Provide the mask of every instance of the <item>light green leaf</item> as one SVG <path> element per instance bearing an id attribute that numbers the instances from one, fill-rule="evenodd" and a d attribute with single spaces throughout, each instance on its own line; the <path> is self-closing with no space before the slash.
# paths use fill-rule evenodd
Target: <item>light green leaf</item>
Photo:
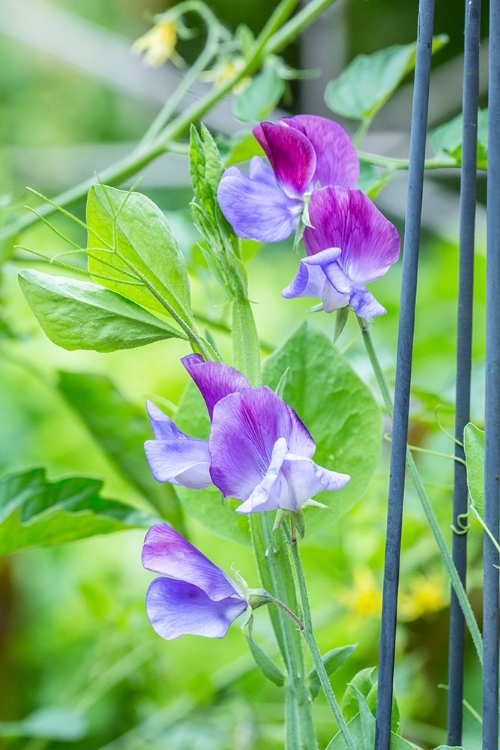
<path id="1" fill-rule="evenodd" d="M 465 427 L 464 432 L 464 447 L 466 459 L 467 477 L 468 487 L 472 504 L 484 522 L 484 431 L 481 430 L 472 423 L 468 423 Z"/>
<path id="2" fill-rule="evenodd" d="M 236 299 L 233 304 L 232 330 L 233 350 L 233 362 L 235 367 L 245 374 L 251 385 L 255 386 L 259 384 L 259 380 L 260 374 L 259 369 L 259 340 L 254 318 L 251 308 L 251 303 L 246 299 Z"/>
<path id="3" fill-rule="evenodd" d="M 168 312 L 192 324 L 189 283 L 186 264 L 177 242 L 163 213 L 150 199 L 140 193 L 124 191 L 102 185 L 93 185 L 89 191 L 87 204 L 88 246 L 88 268 L 92 276 L 103 285 L 141 305 L 164 313 Z"/>
<path id="4" fill-rule="evenodd" d="M 462 157 L 463 115 L 459 114 L 457 117 L 435 129 L 431 134 L 430 139 L 431 146 L 437 157 L 447 156 L 454 160 L 457 165 L 461 165 Z M 488 109 L 478 110 L 477 151 L 477 167 L 480 169 L 487 169 L 488 143 Z"/>
<path id="5" fill-rule="evenodd" d="M 363 120 L 373 117 L 391 96 L 408 73 L 414 69 L 416 57 L 416 42 L 405 45 L 396 45 L 369 55 L 361 55 L 355 58 L 339 77 L 328 84 L 325 93 L 325 100 L 330 109 L 338 114 L 353 119 Z M 448 42 L 447 35 L 440 35 L 433 38 L 432 50 L 434 54 Z"/>
<path id="6" fill-rule="evenodd" d="M 383 187 L 389 183 L 395 173 L 393 170 L 388 170 L 380 171 L 371 165 L 365 162 L 360 162 L 360 176 L 357 187 L 361 190 L 373 201 Z"/>
<path id="7" fill-rule="evenodd" d="M 349 645 L 333 649 L 321 656 L 327 673 L 330 676 L 336 672 L 355 650 L 357 646 L 355 645 Z M 320 690 L 320 681 L 315 667 L 313 667 L 309 673 L 308 677 L 311 694 L 313 698 L 316 698 Z"/>
<path id="8" fill-rule="evenodd" d="M 83 738 L 87 733 L 87 722 L 81 714 L 68 708 L 46 707 L 34 711 L 21 721 L 11 722 L 0 722 L 0 737 L 21 738 L 36 738 L 44 740 L 75 742 Z"/>
<path id="9" fill-rule="evenodd" d="M 152 438 L 152 433 L 145 407 L 141 410 L 126 400 L 111 380 L 105 376 L 89 373 L 59 372 L 58 390 L 83 422 L 94 439 L 119 471 L 161 514 L 166 519 L 180 531 L 182 530 L 182 513 L 173 486 L 167 483 L 159 484 L 152 476 L 144 452 L 144 442 Z"/>
<path id="10" fill-rule="evenodd" d="M 315 499 L 329 506 L 332 512 L 314 509 L 306 511 L 306 540 L 311 531 L 323 529 L 346 513 L 363 495 L 375 470 L 381 447 L 382 425 L 380 410 L 367 386 L 361 381 L 344 358 L 323 333 L 306 323 L 299 328 L 289 339 L 264 362 L 262 378 L 275 391 L 284 372 L 289 368 L 283 398 L 297 413 L 311 434 L 317 447 L 314 459 L 320 466 L 351 475 L 351 481 L 340 491 L 320 493 Z"/>
<path id="11" fill-rule="evenodd" d="M 285 681 L 284 675 L 274 662 L 260 646 L 250 637 L 246 636 L 247 642 L 253 657 L 260 670 L 270 681 L 279 686 L 283 686 Z"/>
<path id="12" fill-rule="evenodd" d="M 285 85 L 273 66 L 266 67 L 254 77 L 249 85 L 240 93 L 233 98 L 233 112 L 235 117 L 244 122 L 257 122 L 263 120 L 278 103 L 284 94 Z"/>
<path id="13" fill-rule="evenodd" d="M 263 157 L 264 153 L 260 145 L 251 131 L 243 131 L 233 135 L 231 139 L 218 139 L 218 145 L 222 155 L 224 166 L 227 168 L 233 165 L 249 160 L 255 156 Z"/>
<path id="14" fill-rule="evenodd" d="M 68 350 L 91 350 L 106 352 L 137 347 L 168 338 L 186 338 L 184 334 L 156 317 L 133 302 L 112 291 L 92 283 L 50 275 L 33 270 L 24 270 L 19 273 L 20 286 L 32 310 L 45 333 L 52 342 Z"/>
<path id="15" fill-rule="evenodd" d="M 341 706 L 343 715 L 346 719 L 350 719 L 359 713 L 359 708 L 358 693 L 362 695 L 366 698 L 370 693 L 374 685 L 373 675 L 376 667 L 369 667 L 361 670 L 351 679 L 347 686 L 342 699 Z"/>
<path id="16" fill-rule="evenodd" d="M 40 468 L 8 475 L 0 481 L 0 554 L 5 554 L 25 548 L 60 544 L 100 534 L 104 534 L 136 527 L 148 527 L 159 520 L 120 502 L 104 499 L 99 495 L 103 484 L 99 480 L 83 477 L 72 477 L 52 482 L 47 481 L 44 470 Z"/>

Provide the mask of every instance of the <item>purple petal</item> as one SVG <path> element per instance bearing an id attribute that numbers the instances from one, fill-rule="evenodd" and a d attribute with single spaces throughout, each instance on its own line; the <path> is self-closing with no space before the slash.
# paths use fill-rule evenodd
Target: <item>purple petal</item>
<path id="1" fill-rule="evenodd" d="M 301 260 L 297 274 L 288 287 L 282 291 L 282 296 L 286 298 L 305 297 L 321 297 L 324 310 L 328 312 L 347 306 L 349 302 L 349 294 L 343 293 L 332 286 L 325 274 L 325 269 L 336 264 L 335 262 L 340 255 L 340 250 L 336 248 L 329 248 L 315 255 L 309 256 Z"/>
<path id="2" fill-rule="evenodd" d="M 157 524 L 150 529 L 146 535 L 142 553 L 142 564 L 147 570 L 189 583 L 203 591 L 213 601 L 219 601 L 235 595 L 239 598 L 243 598 L 238 588 L 224 572 L 172 528 L 165 524 Z"/>
<path id="3" fill-rule="evenodd" d="M 168 482 L 174 485 L 178 485 L 193 489 L 201 489 L 210 486 L 212 482 L 209 471 L 210 463 L 210 456 L 208 446 L 209 441 L 183 436 L 176 439 L 166 440 L 159 439 L 146 441 L 145 446 L 146 455 L 153 477 L 159 482 Z"/>
<path id="4" fill-rule="evenodd" d="M 357 316 L 361 318 L 371 318 L 386 314 L 386 309 L 379 303 L 369 291 L 362 287 L 354 292 L 351 296 L 350 303 Z"/>
<path id="5" fill-rule="evenodd" d="M 218 187 L 218 199 L 221 210 L 238 237 L 265 242 L 277 242 L 287 238 L 296 230 L 303 207 L 302 201 L 289 196 L 277 185 L 275 179 L 272 183 L 266 173 L 263 180 L 261 170 L 254 170 L 255 178 L 245 175 L 235 167 L 230 167 L 224 174 Z"/>
<path id="6" fill-rule="evenodd" d="M 148 415 L 153 431 L 155 439 L 162 439 L 167 440 L 179 438 L 188 438 L 188 436 L 180 430 L 168 416 L 151 401 L 147 401 L 146 406 Z"/>
<path id="7" fill-rule="evenodd" d="M 255 127 L 252 132 L 266 154 L 272 167 L 278 183 L 290 197 L 300 197 L 307 191 L 316 169 L 316 154 L 312 144 L 305 135 L 295 128 L 291 127 L 284 123 L 274 124 L 264 122 Z"/>
<path id="8" fill-rule="evenodd" d="M 288 451 L 287 441 L 281 437 L 275 444 L 272 452 L 271 461 L 262 481 L 255 487 L 248 499 L 237 508 L 236 512 L 244 514 L 257 511 L 277 510 L 278 508 L 283 507 L 279 502 L 280 498 L 286 494 L 286 483 L 281 470 L 283 463 Z"/>
<path id="9" fill-rule="evenodd" d="M 209 598 L 203 590 L 188 582 L 158 578 L 150 584 L 146 597 L 146 606 L 148 617 L 154 630 L 163 638 L 169 640 L 188 634 L 218 638 L 224 637 L 230 625 L 247 607 L 246 601 L 238 596 L 232 596 L 216 601 Z"/>
<path id="10" fill-rule="evenodd" d="M 316 169 L 312 179 L 313 183 L 319 183 L 322 187 L 331 186 L 337 186 L 347 188 L 355 188 L 358 182 L 360 171 L 357 153 L 346 130 L 339 124 L 326 118 L 312 115 L 300 115 L 290 118 L 286 118 L 282 121 L 303 133 L 311 143 L 314 148 L 317 159 Z"/>
<path id="11" fill-rule="evenodd" d="M 205 362 L 202 356 L 198 354 L 191 354 L 182 358 L 181 362 L 199 389 L 205 401 L 210 418 L 212 418 L 214 408 L 218 401 L 230 394 L 250 387 L 248 380 L 236 369 L 219 362 Z"/>
<path id="12" fill-rule="evenodd" d="M 328 248 L 337 247 L 341 249 L 341 256 L 339 263 L 346 275 L 357 284 L 365 284 L 382 276 L 399 258 L 400 241 L 397 229 L 378 210 L 361 190 L 348 190 L 336 187 L 327 187 L 312 193 L 309 210 L 310 219 L 314 228 L 306 227 L 304 237 L 307 254 L 314 255 Z"/>
<path id="13" fill-rule="evenodd" d="M 306 428 L 292 409 L 266 386 L 244 390 L 228 396 L 217 404 L 214 410 L 211 435 L 209 441 L 211 460 L 210 472 L 214 483 L 226 497 L 231 497 L 246 501 L 264 477 L 271 462 L 274 445 L 279 438 L 285 438 L 290 451 L 312 458 L 315 448 L 315 444 Z"/>
<path id="14" fill-rule="evenodd" d="M 351 480 L 349 475 L 327 470 L 315 463 L 310 459 L 288 453 L 282 468 L 282 472 L 285 477 L 289 492 L 289 496 L 286 501 L 288 506 L 280 505 L 288 508 L 297 511 L 304 502 L 325 490 L 339 490 Z"/>

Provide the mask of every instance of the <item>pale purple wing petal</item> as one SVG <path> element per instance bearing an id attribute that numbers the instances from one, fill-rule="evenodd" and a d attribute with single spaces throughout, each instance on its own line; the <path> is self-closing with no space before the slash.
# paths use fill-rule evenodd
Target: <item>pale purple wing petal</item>
<path id="1" fill-rule="evenodd" d="M 145 538 L 142 554 L 142 564 L 147 570 L 190 583 L 204 591 L 209 598 L 216 601 L 235 595 L 241 598 L 241 593 L 238 588 L 223 571 L 192 545 L 172 528 L 165 524 L 157 524 L 150 529 Z"/>
<path id="2" fill-rule="evenodd" d="M 154 630 L 163 638 L 169 640 L 188 634 L 217 638 L 224 637 L 231 623 L 246 610 L 247 604 L 243 599 L 233 596 L 216 601 L 209 598 L 202 589 L 187 582 L 162 578 L 157 578 L 150 584 L 146 597 L 146 608 L 149 619 Z"/>
<path id="3" fill-rule="evenodd" d="M 181 433 L 182 437 L 176 439 L 166 440 L 159 439 L 146 441 L 145 446 L 146 456 L 152 473 L 155 479 L 160 482 L 168 482 L 175 485 L 179 485 L 193 489 L 200 489 L 209 487 L 212 483 L 209 471 L 210 463 L 210 456 L 208 446 L 208 441 L 185 436 Z"/>
<path id="4" fill-rule="evenodd" d="M 205 362 L 202 356 L 198 354 L 190 354 L 180 360 L 200 391 L 205 401 L 211 419 L 214 408 L 218 401 L 230 394 L 250 387 L 248 380 L 236 369 L 219 362 Z"/>
<path id="5" fill-rule="evenodd" d="M 340 247 L 342 252 L 339 263 L 348 277 L 359 284 L 365 284 L 383 276 L 389 268 L 399 259 L 400 241 L 396 228 L 380 212 L 361 190 L 348 190 L 336 187 L 327 187 L 313 192 L 310 203 L 309 212 L 310 220 L 314 228 L 306 227 L 304 234 L 304 241 L 308 255 L 313 255 L 331 247 Z"/>
<path id="6" fill-rule="evenodd" d="M 259 511 L 276 510 L 287 506 L 280 503 L 282 498 L 287 496 L 287 488 L 284 476 L 281 472 L 281 468 L 288 451 L 287 441 L 283 438 L 279 438 L 275 444 L 272 452 L 271 461 L 262 481 L 255 487 L 248 499 L 239 506 L 236 511 L 244 514 Z"/>
<path id="7" fill-rule="evenodd" d="M 266 173 L 261 181 L 258 174 L 255 179 L 244 174 L 235 167 L 230 167 L 224 174 L 218 187 L 218 199 L 220 207 L 225 217 L 231 225 L 236 235 L 242 238 L 257 240 L 263 242 L 277 242 L 287 238 L 296 230 L 303 207 L 302 201 L 288 196 L 277 184 L 270 181 Z"/>
<path id="8" fill-rule="evenodd" d="M 277 183 L 274 173 L 270 165 L 263 159 L 259 157 L 253 157 L 249 163 L 248 174 L 250 178 L 263 184 L 267 184 L 276 187 Z"/>
<path id="9" fill-rule="evenodd" d="M 151 401 L 147 401 L 146 406 L 148 415 L 153 431 L 154 437 L 157 439 L 163 439 L 168 440 L 183 437 L 188 437 L 181 431 L 177 427 L 171 419 L 165 414 Z"/>
<path id="10" fill-rule="evenodd" d="M 347 306 L 349 302 L 349 294 L 336 289 L 328 280 L 326 269 L 337 265 L 335 261 L 340 255 L 340 250 L 336 248 L 329 248 L 315 255 L 309 256 L 301 260 L 297 274 L 288 287 L 282 291 L 282 296 L 286 298 L 305 297 L 318 297 L 322 299 L 324 311 L 329 312 Z"/>
<path id="11" fill-rule="evenodd" d="M 316 169 L 312 179 L 314 184 L 318 182 L 322 187 L 329 186 L 338 186 L 346 188 L 355 188 L 358 182 L 360 171 L 357 153 L 347 132 L 341 125 L 329 119 L 313 115 L 299 115 L 291 118 L 286 118 L 282 120 L 302 132 L 312 144 L 316 153 L 317 160 Z"/>
<path id="12" fill-rule="evenodd" d="M 210 471 L 213 482 L 225 496 L 245 501 L 264 477 L 271 462 L 273 448 L 278 438 L 285 438 L 291 451 L 310 457 L 314 454 L 315 444 L 306 428 L 292 409 L 267 387 L 247 389 L 230 395 L 218 403 L 214 410 L 209 446 L 211 461 Z"/>
<path id="13" fill-rule="evenodd" d="M 264 122 L 254 128 L 253 133 L 269 160 L 278 183 L 289 196 L 294 197 L 301 196 L 307 191 L 316 169 L 316 154 L 312 145 L 305 135 L 295 128 L 292 128 L 285 124 L 275 124 Z"/>
<path id="14" fill-rule="evenodd" d="M 361 318 L 371 318 L 386 314 L 387 312 L 385 308 L 380 304 L 370 292 L 364 288 L 357 289 L 351 296 L 350 303 L 357 316 Z"/>
<path id="15" fill-rule="evenodd" d="M 303 503 L 312 498 L 319 493 L 326 490 L 339 490 L 351 480 L 349 475 L 327 470 L 320 466 L 310 459 L 288 453 L 283 464 L 282 471 L 286 479 L 289 490 L 289 509 L 297 511 Z"/>

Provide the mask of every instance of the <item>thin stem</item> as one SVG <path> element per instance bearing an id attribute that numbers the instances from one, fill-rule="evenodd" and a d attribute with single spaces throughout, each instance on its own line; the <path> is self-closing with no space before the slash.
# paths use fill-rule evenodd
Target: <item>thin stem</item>
<path id="1" fill-rule="evenodd" d="M 372 121 L 375 114 L 374 112 L 372 115 L 363 119 L 360 124 L 356 132 L 353 137 L 353 143 L 356 148 L 359 146 L 370 127 Z"/>
<path id="2" fill-rule="evenodd" d="M 358 151 L 358 157 L 362 162 L 379 166 L 394 170 L 408 170 L 410 165 L 409 159 L 397 158 L 389 157 L 361 151 Z M 443 158 L 433 157 L 424 161 L 424 169 L 429 170 L 448 168 L 460 168 L 461 165 L 451 158 Z"/>
<path id="3" fill-rule="evenodd" d="M 450 578 L 454 590 L 462 610 L 481 664 L 483 663 L 483 646 L 481 634 L 465 590 L 449 551 L 416 466 L 409 448 L 407 448 L 406 457 L 408 469 L 432 532 L 436 540 L 443 564 Z M 389 416 L 393 418 L 393 403 L 391 394 L 374 347 L 370 332 L 366 321 L 358 318 L 366 350 L 371 364 Z"/>
<path id="4" fill-rule="evenodd" d="M 334 693 L 313 633 L 312 620 L 306 583 L 297 541 L 293 537 L 286 523 L 282 525 L 288 540 L 298 584 L 300 594 L 304 624 L 303 634 L 315 666 L 324 693 L 348 750 L 356 750 L 354 743 L 346 723 L 341 712 L 338 702 Z"/>
<path id="5" fill-rule="evenodd" d="M 282 602 L 271 595 L 267 594 L 272 602 L 286 613 L 296 624 L 300 631 L 303 631 L 305 626 L 299 618 L 293 613 L 291 609 Z"/>

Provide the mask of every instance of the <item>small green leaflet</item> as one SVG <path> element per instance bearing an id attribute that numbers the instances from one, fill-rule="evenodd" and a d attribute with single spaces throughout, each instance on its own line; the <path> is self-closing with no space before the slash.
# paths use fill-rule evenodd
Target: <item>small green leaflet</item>
<path id="1" fill-rule="evenodd" d="M 24 270 L 19 273 L 19 282 L 22 290 L 41 327 L 52 342 L 68 350 L 91 350 L 106 352 L 137 347 L 168 338 L 187 338 L 184 334 L 119 294 L 95 284 L 59 276 L 53 276 L 33 270 Z"/>
<path id="2" fill-rule="evenodd" d="M 233 112 L 235 117 L 242 122 L 257 122 L 263 120 L 278 103 L 282 97 L 285 91 L 285 84 L 273 66 L 266 67 L 254 77 L 249 85 L 240 93 L 236 95 L 233 100 Z"/>
<path id="3" fill-rule="evenodd" d="M 357 646 L 355 645 L 348 645 L 333 649 L 322 655 L 322 659 L 327 673 L 330 676 L 336 672 L 355 650 Z M 320 681 L 315 667 L 313 667 L 308 675 L 309 685 L 312 697 L 316 698 L 320 690 Z"/>
<path id="4" fill-rule="evenodd" d="M 437 157 L 447 156 L 454 160 L 456 165 L 461 165 L 462 159 L 463 115 L 459 114 L 457 117 L 435 129 L 431 134 L 430 139 L 431 146 Z M 477 145 L 477 165 L 478 169 L 487 169 L 488 145 L 488 109 L 478 110 Z"/>
<path id="5" fill-rule="evenodd" d="M 465 427 L 464 432 L 464 448 L 466 457 L 467 479 L 469 492 L 472 504 L 482 520 L 484 521 L 484 431 L 481 430 L 472 423 L 468 423 Z"/>
<path id="6" fill-rule="evenodd" d="M 415 67 L 417 42 L 405 45 L 396 45 L 369 55 L 360 55 L 354 59 L 338 78 L 329 83 L 325 92 L 325 100 L 330 109 L 336 113 L 351 119 L 365 120 L 373 117 L 391 96 L 403 80 Z M 432 53 L 438 52 L 447 42 L 447 35 L 440 35 L 433 38 Z"/>
<path id="7" fill-rule="evenodd" d="M 103 483 L 99 480 L 83 477 L 70 477 L 53 482 L 47 481 L 44 469 L 38 468 L 24 472 L 7 475 L 0 482 L 0 554 L 6 554 L 25 548 L 47 546 L 64 543 L 92 536 L 138 527 L 149 527 L 159 520 L 118 501 L 104 499 L 100 495 Z"/>

